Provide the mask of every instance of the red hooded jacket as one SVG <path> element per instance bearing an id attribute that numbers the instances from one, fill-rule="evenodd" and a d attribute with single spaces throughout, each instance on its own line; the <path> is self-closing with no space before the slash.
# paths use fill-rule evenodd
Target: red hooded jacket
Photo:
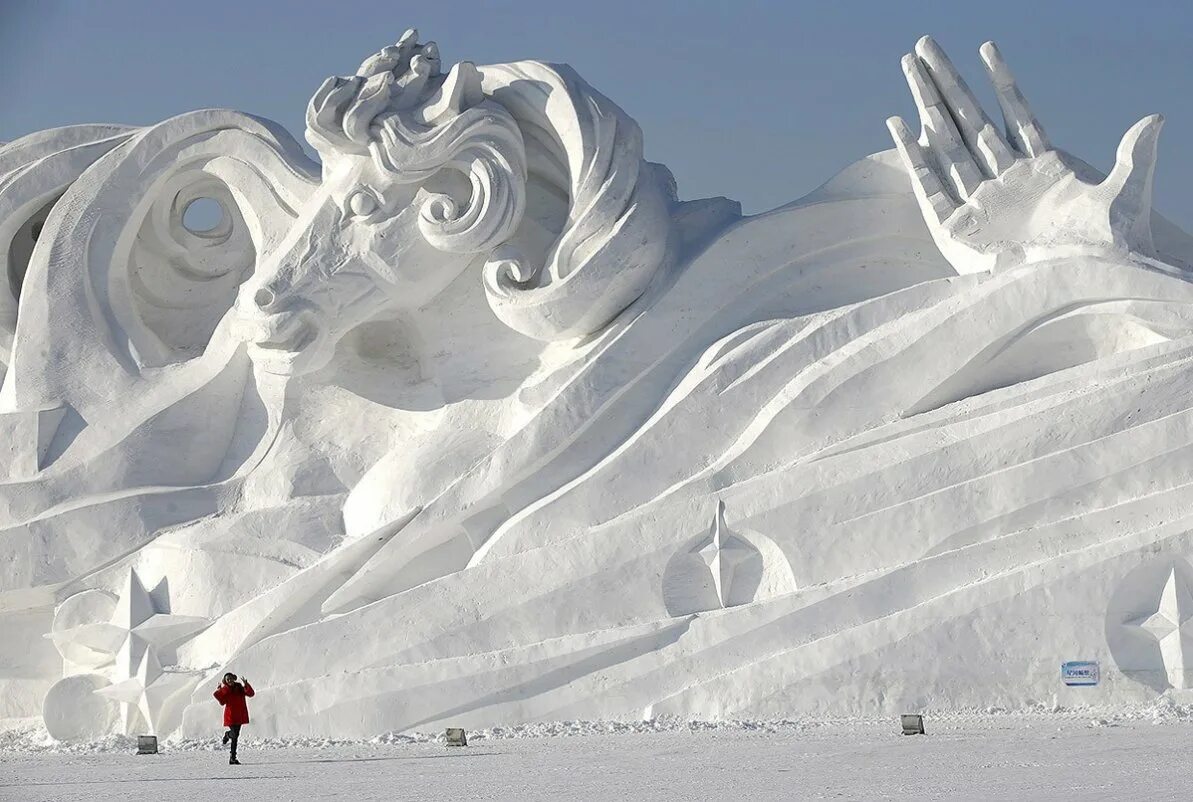
<path id="1" fill-rule="evenodd" d="M 223 724 L 227 727 L 249 723 L 249 717 L 246 698 L 256 695 L 250 684 L 246 681 L 243 685 L 236 683 L 229 685 L 221 685 L 213 694 L 214 698 L 224 707 Z"/>

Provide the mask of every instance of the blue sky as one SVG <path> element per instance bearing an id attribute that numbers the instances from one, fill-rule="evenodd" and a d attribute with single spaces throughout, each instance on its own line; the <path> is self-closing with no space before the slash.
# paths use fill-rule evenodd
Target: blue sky
<path id="1" fill-rule="evenodd" d="M 1109 167 L 1119 137 L 1135 120 L 1152 111 L 1167 115 L 1157 176 L 1157 206 L 1189 230 L 1193 225 L 1193 3 L 1155 1 L 1001 2 L 694 2 L 526 0 L 522 2 L 337 2 L 0 0 L 0 139 L 7 140 L 37 129 L 79 122 L 148 123 L 205 105 L 237 108 L 277 120 L 300 137 L 306 101 L 326 75 L 351 73 L 362 59 L 413 26 L 440 44 L 444 60 L 489 63 L 529 58 L 567 62 L 642 123 L 649 157 L 673 168 L 684 198 L 723 194 L 741 200 L 747 211 L 762 211 L 801 197 L 854 159 L 890 146 L 883 120 L 895 112 L 911 118 L 912 107 L 897 61 L 923 33 L 936 37 L 982 97 L 992 102 L 976 52 L 985 39 L 996 39 L 1054 142 L 1099 167 Z"/>

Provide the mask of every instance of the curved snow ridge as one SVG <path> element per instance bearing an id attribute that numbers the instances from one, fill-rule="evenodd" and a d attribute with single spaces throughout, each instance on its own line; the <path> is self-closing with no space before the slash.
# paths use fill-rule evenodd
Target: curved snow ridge
<path id="1" fill-rule="evenodd" d="M 1116 267 L 1093 260 L 1082 263 L 1030 265 L 992 277 L 932 282 L 867 301 L 822 318 L 797 319 L 749 328 L 715 342 L 650 417 L 609 455 L 571 482 L 508 520 L 483 552 L 493 557 L 569 538 L 573 531 L 610 521 L 613 515 L 602 516 L 603 498 L 618 497 L 617 515 L 662 498 L 685 484 L 724 470 L 747 476 L 765 472 L 885 423 L 924 398 L 922 384 L 942 386 L 990 348 L 991 339 L 1015 338 L 1075 309 L 1140 300 L 1179 318 L 1193 299 L 1193 287 L 1186 281 L 1139 269 Z M 755 353 L 759 366 L 743 367 Z M 781 348 L 772 347 L 779 338 L 787 341 Z"/>
<path id="2" fill-rule="evenodd" d="M 1147 415 L 1134 412 L 1140 401 L 1138 384 L 1124 383 L 1113 396 L 1108 390 L 1065 399 L 1065 403 L 998 426 L 969 429 L 965 420 L 914 436 L 919 445 L 890 441 L 814 464 L 815 470 L 786 469 L 724 491 L 722 497 L 740 516 L 741 525 L 767 532 L 788 530 L 787 521 L 800 521 L 800 529 L 780 538 L 802 583 L 833 577 L 846 565 L 857 568 L 929 552 L 964 531 L 1003 531 L 1023 509 L 1022 525 L 1039 524 L 1062 511 L 1078 513 L 1097 506 L 1095 488 L 1109 500 L 1154 492 L 1158 471 L 1176 481 L 1189 473 L 1189 413 L 1182 409 L 1186 369 L 1175 366 L 1167 381 L 1148 384 Z M 1049 424 L 1058 418 L 1069 422 L 1059 430 Z M 818 538 L 808 538 L 804 532 L 819 532 Z"/>
<path id="3" fill-rule="evenodd" d="M 1140 298 L 1089 299 L 1056 310 L 1026 324 L 1023 328 L 997 340 L 904 412 L 903 417 L 909 417 L 994 390 L 1027 382 L 1046 375 L 1115 355 L 1186 336 L 1193 318 L 1186 303 L 1144 297 Z"/>
<path id="4" fill-rule="evenodd" d="M 847 438 L 816 453 L 809 461 L 829 460 L 856 450 L 875 447 L 903 438 L 912 438 L 957 421 L 971 421 L 979 427 L 984 419 L 998 424 L 1002 416 L 1014 417 L 1020 412 L 1064 403 L 1068 398 L 1090 394 L 1110 385 L 1135 383 L 1158 371 L 1183 370 L 1193 357 L 1193 340 L 1187 337 L 1104 357 L 1093 363 L 1075 366 L 1008 387 L 996 389 L 902 419 L 892 421 L 883 426 Z M 761 477 L 752 477 L 741 481 L 754 481 Z"/>

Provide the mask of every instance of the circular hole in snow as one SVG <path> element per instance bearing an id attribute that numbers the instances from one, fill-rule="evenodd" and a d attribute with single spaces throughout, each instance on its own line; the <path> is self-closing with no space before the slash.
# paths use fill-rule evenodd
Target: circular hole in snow
<path id="1" fill-rule="evenodd" d="M 211 232 L 220 226 L 223 221 L 225 213 L 221 204 L 212 198 L 200 197 L 189 202 L 183 212 L 182 219 L 183 226 L 193 234 L 201 234 Z"/>

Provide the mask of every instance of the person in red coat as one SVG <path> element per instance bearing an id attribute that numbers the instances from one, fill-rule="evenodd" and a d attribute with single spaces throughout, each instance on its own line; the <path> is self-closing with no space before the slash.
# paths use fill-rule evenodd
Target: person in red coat
<path id="1" fill-rule="evenodd" d="M 236 755 L 241 726 L 250 723 L 246 698 L 254 696 L 255 692 L 247 680 L 243 678 L 243 684 L 237 681 L 237 676 L 230 672 L 224 675 L 222 683 L 212 695 L 224 707 L 223 724 L 228 728 L 223 737 L 223 745 L 231 744 L 229 765 L 240 765 Z"/>

